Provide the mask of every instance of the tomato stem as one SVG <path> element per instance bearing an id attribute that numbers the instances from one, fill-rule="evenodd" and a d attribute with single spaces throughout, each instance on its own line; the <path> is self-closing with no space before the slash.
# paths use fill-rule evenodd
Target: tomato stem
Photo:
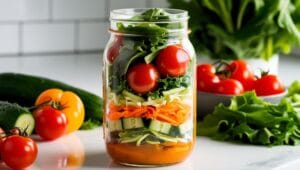
<path id="1" fill-rule="evenodd" d="M 64 110 L 62 109 L 67 108 L 60 103 L 61 102 L 54 101 L 51 99 L 49 100 L 48 100 L 42 103 L 35 106 L 29 107 L 29 110 L 33 110 L 46 106 L 50 106 L 54 108 L 55 109 L 60 110 Z"/>

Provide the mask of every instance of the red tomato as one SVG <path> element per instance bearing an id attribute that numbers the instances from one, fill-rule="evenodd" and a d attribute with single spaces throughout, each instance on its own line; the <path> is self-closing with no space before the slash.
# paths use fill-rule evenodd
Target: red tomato
<path id="1" fill-rule="evenodd" d="M 35 129 L 36 133 L 46 140 L 53 140 L 58 138 L 62 136 L 66 133 L 67 127 L 67 120 L 66 116 L 63 112 L 53 108 L 50 106 L 45 106 L 40 109 L 39 108 L 35 114 L 36 125 Z"/>
<path id="2" fill-rule="evenodd" d="M 119 35 L 116 35 L 114 41 L 113 43 L 112 41 L 112 46 L 108 49 L 107 53 L 107 57 L 108 61 L 112 63 L 117 57 L 119 55 L 119 51 L 122 45 L 123 39 L 123 37 Z"/>
<path id="3" fill-rule="evenodd" d="M 168 76 L 175 77 L 185 75 L 188 68 L 190 59 L 189 54 L 182 48 L 177 45 L 170 45 L 161 51 L 158 55 L 156 59 L 156 63 L 159 73 L 164 76 Z"/>
<path id="4" fill-rule="evenodd" d="M 283 85 L 276 75 L 264 75 L 259 79 L 255 81 L 255 86 L 254 84 L 256 94 L 259 96 L 265 96 L 269 95 L 278 94 L 284 92 L 284 87 Z"/>
<path id="5" fill-rule="evenodd" d="M 159 77 L 160 77 L 158 72 L 154 65 L 150 64 L 145 64 L 141 63 L 133 66 L 130 68 L 127 74 L 127 80 L 129 84 L 129 85 L 134 91 L 138 93 L 145 94 L 153 90 L 157 87 Z"/>
<path id="6" fill-rule="evenodd" d="M 255 77 L 253 72 L 249 65 L 244 61 L 242 60 L 235 60 L 230 64 L 228 69 L 231 71 L 230 77 L 229 78 L 235 79 L 239 81 L 240 81 L 243 86 L 245 91 L 248 91 L 253 90 L 254 87 Z"/>
<path id="7" fill-rule="evenodd" d="M 243 93 L 244 91 L 243 86 L 238 80 L 232 79 L 226 79 L 224 80 L 223 80 L 216 84 L 213 92 L 216 93 L 223 94 L 234 95 L 238 95 Z"/>
<path id="8" fill-rule="evenodd" d="M 33 164 L 37 157 L 38 149 L 36 143 L 31 139 L 26 137 L 15 135 L 11 136 L 10 136 L 3 142 L 1 155 L 2 159 L 6 165 L 13 169 L 23 169 Z"/>
<path id="9" fill-rule="evenodd" d="M 215 84 L 217 84 L 220 80 L 218 76 L 214 74 L 210 73 L 206 74 L 200 74 L 198 75 L 197 73 L 197 89 L 198 91 L 211 92 L 213 91 Z"/>
<path id="10" fill-rule="evenodd" d="M 209 74 L 207 73 L 215 74 L 216 70 L 214 66 L 210 64 L 200 64 L 198 65 L 197 66 L 197 76 L 201 75 L 202 74 Z"/>

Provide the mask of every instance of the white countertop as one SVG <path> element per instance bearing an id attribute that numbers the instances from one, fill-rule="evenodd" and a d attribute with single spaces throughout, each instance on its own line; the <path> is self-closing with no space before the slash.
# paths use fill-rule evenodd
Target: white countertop
<path id="1" fill-rule="evenodd" d="M 288 146 L 267 147 L 261 146 L 245 145 L 227 142 L 214 141 L 205 137 L 198 137 L 196 146 L 191 156 L 183 163 L 167 167 L 155 168 L 159 170 L 200 170 L 254 170 L 271 170 L 298 169 L 300 166 L 300 147 Z M 71 169 L 81 169 L 88 170 L 97 169 L 116 170 L 120 169 L 125 170 L 135 168 L 121 166 L 113 163 L 105 151 L 105 146 L 102 137 L 102 129 L 98 128 L 90 131 L 79 131 L 52 142 L 38 142 L 39 148 L 39 152 L 38 159 L 34 165 L 28 169 L 33 170 L 48 170 Z M 0 58 L 0 72 L 19 72 L 43 76 L 62 81 L 87 90 L 96 94 L 101 95 L 101 56 L 94 54 L 89 54 L 85 55 L 44 56 L 22 57 L 12 57 Z M 300 80 L 300 75 L 298 77 L 300 57 L 281 57 L 279 72 L 280 77 L 287 86 L 295 79 Z M 0 169 L 8 169 L 0 164 Z"/>

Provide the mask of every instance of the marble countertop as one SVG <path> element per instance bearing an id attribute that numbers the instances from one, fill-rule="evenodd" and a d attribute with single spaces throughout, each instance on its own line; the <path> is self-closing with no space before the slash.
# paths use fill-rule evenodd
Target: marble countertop
<path id="1" fill-rule="evenodd" d="M 183 169 L 188 170 L 229 170 L 271 170 L 298 169 L 300 166 L 300 147 L 286 146 L 268 147 L 247 145 L 225 142 L 214 141 L 205 137 L 198 137 L 196 146 L 191 156 L 185 162 L 172 166 L 157 168 L 159 170 L 179 170 Z M 120 169 L 124 170 L 135 169 L 114 164 L 106 153 L 101 128 L 98 128 L 90 131 L 79 131 L 52 142 L 38 142 L 39 148 L 39 152 L 38 159 L 34 165 L 28 169 L 33 170 L 42 170 L 79 169 L 90 170 L 95 169 L 116 170 Z M 65 82 L 97 94 L 102 96 L 101 87 L 101 55 L 93 54 L 88 54 L 84 55 L 29 56 L 23 57 L 0 57 L 0 72 L 18 72 L 48 77 Z M 300 57 L 280 57 L 279 75 L 285 84 L 288 85 L 295 79 L 300 80 L 298 73 L 300 69 L 299 65 Z M 7 168 L 0 164 L 0 170 Z"/>

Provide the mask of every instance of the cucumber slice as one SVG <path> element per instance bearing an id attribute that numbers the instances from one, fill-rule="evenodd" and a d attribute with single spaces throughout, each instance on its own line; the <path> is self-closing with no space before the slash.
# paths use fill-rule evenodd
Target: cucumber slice
<path id="1" fill-rule="evenodd" d="M 155 131 L 160 132 L 166 134 L 168 134 L 169 133 L 172 126 L 171 124 L 164 122 L 153 119 L 150 124 L 149 129 Z"/>
<path id="2" fill-rule="evenodd" d="M 110 132 L 119 131 L 121 131 L 123 129 L 122 126 L 122 121 L 120 120 L 114 120 L 116 121 L 111 121 L 107 122 L 107 125 Z"/>
<path id="3" fill-rule="evenodd" d="M 9 130 L 15 127 L 17 127 L 21 129 L 22 130 L 26 130 L 27 135 L 31 135 L 33 131 L 35 124 L 34 118 L 27 108 L 19 106 L 18 104 L 14 104 L 6 102 L 0 102 L 0 127 L 1 127 L 5 130 Z"/>
<path id="4" fill-rule="evenodd" d="M 122 93 L 125 97 L 127 97 L 133 101 L 136 102 L 142 102 L 145 100 L 143 98 L 130 92 L 126 90 L 123 90 Z"/>
<path id="5" fill-rule="evenodd" d="M 179 132 L 182 136 L 183 135 L 192 130 L 193 130 L 193 126 L 192 122 L 188 121 L 178 126 Z"/>
<path id="6" fill-rule="evenodd" d="M 125 129 L 132 129 L 144 127 L 144 124 L 142 118 L 123 118 L 122 120 L 124 128 Z"/>
<path id="7" fill-rule="evenodd" d="M 24 131 L 25 129 L 26 134 L 31 135 L 33 131 L 35 126 L 35 121 L 33 115 L 30 113 L 22 113 L 17 119 L 15 123 L 15 127 L 17 127 L 21 129 L 21 131 Z"/>

